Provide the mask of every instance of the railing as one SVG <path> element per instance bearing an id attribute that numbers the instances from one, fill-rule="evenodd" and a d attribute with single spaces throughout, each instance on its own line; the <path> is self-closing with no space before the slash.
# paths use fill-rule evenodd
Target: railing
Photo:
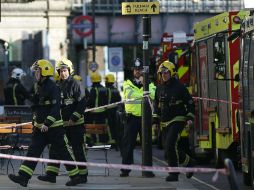
<path id="1" fill-rule="evenodd" d="M 210 12 L 214 13 L 219 12 L 239 10 L 243 8 L 243 0 L 160 0 L 160 12 L 163 13 L 170 13 L 183 12 L 181 13 L 190 12 L 197 12 L 195 13 L 201 12 L 199 13 L 206 12 L 204 13 Z M 129 0 L 95 0 L 95 12 L 98 13 L 121 13 L 121 3 L 124 2 L 132 2 Z M 72 0 L 71 2 L 73 10 L 82 11 L 82 6 L 83 0 Z M 87 12 L 91 12 L 92 10 L 92 5 L 91 0 L 85 0 L 86 4 L 86 8 Z"/>

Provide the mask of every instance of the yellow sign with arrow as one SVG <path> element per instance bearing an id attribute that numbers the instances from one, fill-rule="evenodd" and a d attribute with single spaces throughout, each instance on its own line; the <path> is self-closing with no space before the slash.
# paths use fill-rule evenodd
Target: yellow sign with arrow
<path id="1" fill-rule="evenodd" d="M 123 2 L 122 5 L 122 15 L 128 15 L 151 14 L 159 14 L 160 10 L 160 7 L 159 2 Z"/>

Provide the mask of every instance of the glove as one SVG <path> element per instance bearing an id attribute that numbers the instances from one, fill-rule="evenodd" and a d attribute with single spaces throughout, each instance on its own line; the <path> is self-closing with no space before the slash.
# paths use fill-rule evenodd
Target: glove
<path id="1" fill-rule="evenodd" d="M 190 127 L 191 126 L 193 125 L 193 121 L 191 120 L 187 120 L 186 124 Z"/>
<path id="2" fill-rule="evenodd" d="M 43 124 L 41 128 L 41 132 L 43 133 L 48 131 L 48 127 L 47 126 Z"/>
<path id="3" fill-rule="evenodd" d="M 70 119 L 68 122 L 68 126 L 73 126 L 75 122 L 74 121 Z"/>

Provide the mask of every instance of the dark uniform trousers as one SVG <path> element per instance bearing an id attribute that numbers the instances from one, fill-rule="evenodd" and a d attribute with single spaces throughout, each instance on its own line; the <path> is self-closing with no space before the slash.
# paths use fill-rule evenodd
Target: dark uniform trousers
<path id="1" fill-rule="evenodd" d="M 107 117 L 108 123 L 110 130 L 112 140 L 115 140 L 118 145 L 117 140 L 118 142 L 117 135 L 116 123 L 117 117 L 116 119 L 117 115 L 116 117 L 117 112 L 117 108 L 112 108 L 107 110 L 107 115 L 108 115 Z"/>
<path id="2" fill-rule="evenodd" d="M 68 140 L 69 145 L 73 148 L 72 149 L 75 159 L 75 161 L 83 162 L 87 162 L 85 150 L 85 129 L 83 125 L 77 125 L 73 126 L 68 126 L 64 127 L 66 131 L 66 135 Z M 88 175 L 87 167 L 85 166 L 78 166 L 79 172 L 79 174 L 83 176 L 83 175 L 86 176 Z M 58 168 L 60 168 L 60 164 L 57 164 L 49 163 L 47 168 L 53 167 Z M 49 156 L 52 159 L 56 159 L 55 157 L 55 153 L 53 152 L 51 148 L 50 147 Z M 58 174 L 58 172 L 53 172 L 49 170 L 47 170 L 47 174 L 59 175 Z"/>
<path id="3" fill-rule="evenodd" d="M 179 165 L 189 161 L 189 157 L 178 144 L 179 141 L 181 137 L 181 133 L 187 123 L 183 122 L 177 121 L 179 122 L 174 122 L 163 129 L 163 137 L 165 144 L 164 143 L 165 151 L 165 156 L 168 162 L 168 165 L 171 167 L 178 167 Z"/>
<path id="4" fill-rule="evenodd" d="M 35 128 L 33 133 L 31 146 L 29 146 L 28 150 L 27 157 L 34 157 L 39 158 L 41 155 L 45 147 L 49 144 L 52 146 L 50 148 L 52 156 L 55 159 L 71 161 L 73 160 L 69 151 L 67 147 L 67 139 L 65 136 L 65 129 L 61 126 L 57 126 L 59 127 L 49 128 L 48 132 L 42 133 L 39 128 Z M 33 172 L 37 164 L 37 162 L 28 161 L 24 161 L 21 166 L 19 172 L 19 174 L 28 177 L 26 178 L 31 178 Z M 66 169 L 69 173 L 69 176 L 72 177 L 78 175 L 78 170 L 76 165 L 65 165 Z M 31 172 L 30 174 L 28 173 Z"/>
<path id="5" fill-rule="evenodd" d="M 122 155 L 122 164 L 126 164 L 128 165 L 133 164 L 133 151 L 135 147 L 138 132 L 141 138 L 142 128 L 142 117 L 140 116 L 127 115 L 126 125 L 124 129 L 124 133 L 121 153 Z M 122 169 L 120 170 L 124 173 L 128 173 L 131 171 L 126 169 Z"/>

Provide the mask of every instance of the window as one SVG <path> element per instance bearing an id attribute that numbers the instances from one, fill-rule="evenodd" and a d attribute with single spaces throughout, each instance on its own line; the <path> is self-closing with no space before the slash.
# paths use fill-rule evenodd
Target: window
<path id="1" fill-rule="evenodd" d="M 215 75 L 215 79 L 225 79 L 226 77 L 226 72 L 225 55 L 225 46 L 224 35 L 220 36 L 216 36 L 214 40 L 214 48 L 213 46 L 214 54 L 213 53 L 214 57 Z"/>

